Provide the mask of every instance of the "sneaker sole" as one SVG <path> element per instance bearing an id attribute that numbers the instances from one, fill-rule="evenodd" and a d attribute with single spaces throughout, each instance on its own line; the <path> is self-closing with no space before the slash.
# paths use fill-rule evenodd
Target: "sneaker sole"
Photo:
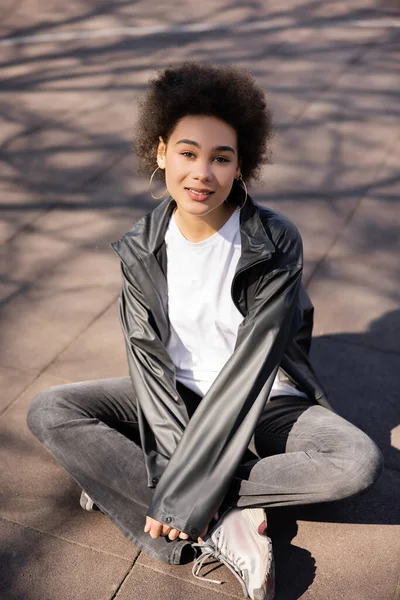
<path id="1" fill-rule="evenodd" d="M 272 552 L 272 542 L 271 544 L 271 560 L 270 565 L 266 573 L 266 577 L 263 584 L 262 588 L 253 589 L 253 596 L 254 600 L 274 600 L 275 596 L 275 565 L 274 558 Z"/>
<path id="2" fill-rule="evenodd" d="M 250 510 L 245 513 L 249 521 L 253 523 L 253 526 L 264 516 L 262 523 L 258 526 L 257 530 L 260 535 L 264 536 L 268 543 L 268 556 L 269 560 L 265 574 L 265 578 L 260 588 L 254 588 L 252 591 L 252 597 L 256 600 L 273 600 L 275 596 L 275 565 L 273 553 L 272 542 L 266 534 L 267 529 L 267 525 L 264 514 L 260 513 L 260 509 L 256 509 L 250 511 Z"/>

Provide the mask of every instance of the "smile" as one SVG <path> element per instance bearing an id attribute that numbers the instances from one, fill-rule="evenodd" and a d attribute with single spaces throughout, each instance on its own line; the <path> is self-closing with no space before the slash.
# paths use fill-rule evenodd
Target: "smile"
<path id="1" fill-rule="evenodd" d="M 197 190 L 190 188 L 185 188 L 187 189 L 191 192 L 193 193 L 201 196 L 205 195 L 209 195 L 213 193 L 212 191 L 202 190 Z"/>
<path id="2" fill-rule="evenodd" d="M 214 192 L 209 190 L 198 190 L 191 188 L 185 188 L 187 192 L 191 199 L 195 201 L 200 202 L 207 200 Z"/>

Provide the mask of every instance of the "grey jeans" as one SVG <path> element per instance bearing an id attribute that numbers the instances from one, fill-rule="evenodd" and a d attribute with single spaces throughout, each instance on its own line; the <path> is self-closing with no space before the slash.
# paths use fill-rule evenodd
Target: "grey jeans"
<path id="1" fill-rule="evenodd" d="M 154 540 L 143 531 L 147 509 L 151 501 L 153 490 L 147 487 L 147 476 L 139 438 L 135 397 L 129 376 L 56 386 L 43 391 L 33 399 L 27 417 L 28 427 L 126 537 L 147 554 L 164 562 L 179 564 L 191 549 L 191 541 L 181 540 L 171 541 L 164 537 Z M 372 485 L 382 470 L 383 462 L 380 450 L 366 434 L 337 414 L 306 399 L 282 396 L 268 402 L 260 419 L 255 433 L 231 484 L 224 501 L 227 505 L 243 507 L 261 506 L 266 507 L 304 504 L 337 500 L 361 493 Z M 201 398 L 178 382 L 177 387 L 192 416 Z"/>

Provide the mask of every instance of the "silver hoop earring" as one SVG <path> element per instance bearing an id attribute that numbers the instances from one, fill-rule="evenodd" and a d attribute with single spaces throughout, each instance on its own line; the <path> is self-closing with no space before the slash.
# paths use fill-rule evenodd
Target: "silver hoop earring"
<path id="1" fill-rule="evenodd" d="M 242 189 L 244 189 L 245 193 L 245 197 L 244 201 L 240 207 L 241 210 L 246 203 L 248 195 L 247 190 L 247 188 L 242 176 L 241 174 L 240 176 L 236 178 L 238 182 L 240 182 Z"/>
<path id="2" fill-rule="evenodd" d="M 161 199 L 168 191 L 168 187 L 165 191 L 161 196 L 157 197 L 153 195 L 151 187 L 152 187 L 152 184 L 153 178 L 158 169 L 160 169 L 159 165 L 153 172 L 150 178 L 149 187 L 150 195 L 151 195 L 153 199 Z"/>

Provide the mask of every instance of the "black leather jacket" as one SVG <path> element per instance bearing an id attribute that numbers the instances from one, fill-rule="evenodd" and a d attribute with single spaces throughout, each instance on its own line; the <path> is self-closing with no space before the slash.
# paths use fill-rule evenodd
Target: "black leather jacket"
<path id="1" fill-rule="evenodd" d="M 166 349 L 169 334 L 167 274 L 167 260 L 164 238 L 169 219 L 176 205 L 172 198 L 167 198 L 151 212 L 138 220 L 128 232 L 111 246 L 120 257 L 123 277 L 119 304 L 121 324 L 125 338 L 131 379 L 137 400 L 140 432 L 150 487 L 156 487 L 148 515 L 196 538 L 219 508 L 238 465 L 248 445 L 267 400 L 279 367 L 292 383 L 324 407 L 331 408 L 308 360 L 313 322 L 313 307 L 301 283 L 303 262 L 301 237 L 293 224 L 281 214 L 257 205 L 249 196 L 240 214 L 240 224 L 242 251 L 233 280 L 231 290 L 232 299 L 243 316 L 233 353 L 220 372 L 191 419 L 176 388 L 175 367 Z"/>

